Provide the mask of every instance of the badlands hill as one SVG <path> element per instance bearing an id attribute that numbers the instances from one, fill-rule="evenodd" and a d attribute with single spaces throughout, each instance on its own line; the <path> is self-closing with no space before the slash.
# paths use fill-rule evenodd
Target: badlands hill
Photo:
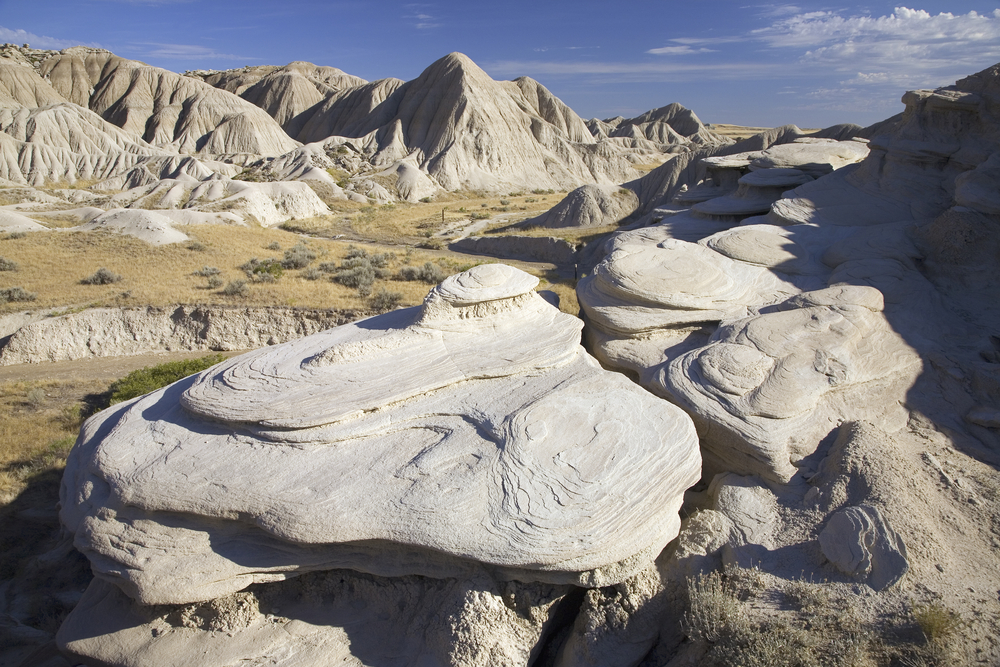
<path id="1" fill-rule="evenodd" d="M 99 182 L 103 191 L 124 190 L 106 205 L 121 208 L 205 210 L 222 206 L 235 217 L 270 224 L 327 212 L 326 204 L 337 201 L 373 202 L 414 201 L 446 191 L 467 190 L 502 192 L 518 189 L 567 189 L 591 182 L 606 187 L 640 176 L 634 165 L 660 162 L 694 146 L 727 144 L 729 140 L 710 134 L 694 115 L 676 104 L 643 125 L 650 138 L 593 136 L 581 118 L 536 81 L 525 77 L 511 82 L 495 82 L 464 55 L 452 54 L 431 65 L 420 77 L 407 83 L 392 78 L 370 83 L 334 68 L 303 63 L 181 75 L 122 58 L 106 50 L 78 47 L 57 52 L 7 46 L 0 61 L 0 102 L 5 108 L 2 178 L 13 183 L 41 186 L 54 183 Z M 191 197 L 193 181 L 205 184 Z"/>

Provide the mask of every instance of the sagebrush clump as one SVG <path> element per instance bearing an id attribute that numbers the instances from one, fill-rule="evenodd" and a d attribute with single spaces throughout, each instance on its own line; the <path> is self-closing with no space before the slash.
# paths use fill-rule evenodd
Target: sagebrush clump
<path id="1" fill-rule="evenodd" d="M 24 290 L 20 285 L 8 288 L 0 289 L 0 302 L 25 302 L 37 300 L 37 294 Z"/>
<path id="2" fill-rule="evenodd" d="M 369 298 L 369 305 L 371 309 L 377 312 L 383 312 L 391 310 L 397 307 L 403 298 L 403 294 L 393 291 L 389 291 L 384 288 L 381 288 Z"/>
<path id="3" fill-rule="evenodd" d="M 277 282 L 283 275 L 284 270 L 281 261 L 274 258 L 269 258 L 261 259 L 254 257 L 239 267 L 252 282 L 263 283 L 268 283 Z"/>
<path id="4" fill-rule="evenodd" d="M 282 267 L 286 269 L 300 269 L 305 268 L 313 261 L 317 258 L 317 252 L 302 242 L 300 242 L 284 252 L 284 257 L 281 263 Z"/>
<path id="5" fill-rule="evenodd" d="M 221 295 L 234 297 L 239 296 L 246 296 L 249 292 L 246 281 L 237 279 L 239 280 L 230 281 L 221 291 Z"/>
<path id="6" fill-rule="evenodd" d="M 444 270 L 439 266 L 430 262 L 426 262 L 422 267 L 404 266 L 400 268 L 397 274 L 397 279 L 405 281 L 421 281 L 430 284 L 437 284 L 444 280 L 447 276 Z"/>
<path id="7" fill-rule="evenodd" d="M 104 267 L 100 267 L 94 274 L 81 280 L 81 284 L 94 285 L 105 285 L 119 282 L 123 279 L 121 275 L 115 273 Z"/>
<path id="8" fill-rule="evenodd" d="M 7 258 L 0 257 L 0 271 L 17 271 L 18 267 L 17 263 L 11 260 L 5 259 Z"/>

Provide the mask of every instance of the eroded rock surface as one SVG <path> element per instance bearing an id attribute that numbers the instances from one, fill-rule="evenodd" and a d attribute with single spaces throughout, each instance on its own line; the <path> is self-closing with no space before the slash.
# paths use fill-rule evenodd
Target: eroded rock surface
<path id="1" fill-rule="evenodd" d="M 708 472 L 732 471 L 786 483 L 827 434 L 845 420 L 861 417 L 891 431 L 905 427 L 907 416 L 900 406 L 923 368 L 919 355 L 949 336 L 974 335 L 978 319 L 951 315 L 942 294 L 952 294 L 960 261 L 946 227 L 953 224 L 985 243 L 980 252 L 991 253 L 986 229 L 994 215 L 988 183 L 993 183 L 993 159 L 1000 136 L 987 119 L 995 114 L 993 98 L 983 92 L 997 87 L 995 67 L 947 89 L 906 94 L 907 114 L 869 142 L 806 138 L 756 151 L 704 158 L 708 177 L 695 187 L 678 189 L 671 208 L 659 209 L 660 223 L 619 234 L 606 244 L 606 257 L 578 287 L 578 295 L 589 325 L 587 336 L 603 364 L 635 373 L 643 385 L 686 408 L 698 424 Z M 965 277 L 966 298 L 982 301 L 997 285 L 982 275 L 972 283 Z M 981 323 L 995 317 L 995 313 L 979 311 Z M 791 188 L 767 206 L 782 186 Z M 936 259 L 929 270 L 923 263 L 927 256 Z"/>
<path id="2" fill-rule="evenodd" d="M 495 579 L 602 587 L 622 582 L 646 567 L 679 530 L 682 493 L 700 477 L 700 459 L 692 423 L 680 410 L 661 402 L 620 375 L 603 371 L 579 346 L 580 321 L 557 310 L 532 291 L 538 279 L 504 265 L 483 265 L 448 279 L 431 292 L 422 307 L 401 310 L 231 359 L 200 375 L 101 414 L 87 423 L 64 478 L 62 517 L 101 580 L 112 582 L 139 604 L 190 603 L 232 594 L 251 584 L 277 581 L 309 571 L 348 568 L 382 576 L 468 577 L 485 570 Z"/>

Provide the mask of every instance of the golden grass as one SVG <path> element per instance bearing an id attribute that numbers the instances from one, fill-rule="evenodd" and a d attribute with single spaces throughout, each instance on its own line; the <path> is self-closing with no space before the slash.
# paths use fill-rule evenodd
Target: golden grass
<path id="1" fill-rule="evenodd" d="M 604 225 L 599 227 L 565 227 L 559 228 L 537 227 L 511 227 L 507 222 L 496 225 L 492 225 L 479 233 L 486 235 L 510 235 L 536 237 L 553 237 L 563 239 L 572 243 L 581 244 L 593 241 L 614 232 L 619 228 L 617 224 Z"/>
<path id="2" fill-rule="evenodd" d="M 551 283 L 543 279 L 540 282 L 538 289 L 551 291 L 555 293 L 559 296 L 559 309 L 563 312 L 575 316 L 579 316 L 580 308 L 576 292 L 576 281 L 564 281 Z"/>
<path id="3" fill-rule="evenodd" d="M 339 235 L 364 238 L 375 243 L 413 245 L 425 243 L 444 229 L 454 229 L 456 234 L 463 227 L 474 222 L 471 218 L 473 214 L 488 214 L 493 218 L 500 217 L 504 224 L 533 217 L 547 210 L 560 201 L 566 193 L 540 194 L 520 193 L 487 196 L 477 193 L 460 192 L 443 194 L 431 202 L 411 204 L 405 202 L 381 205 L 369 205 L 350 202 L 332 202 L 333 214 L 304 220 L 298 220 L 282 225 L 287 229 L 330 238 Z"/>
<path id="4" fill-rule="evenodd" d="M 25 489 L 28 479 L 42 472 L 61 469 L 78 432 L 83 398 L 87 395 L 106 391 L 107 381 L 82 379 L 70 381 L 21 381 L 0 383 L 0 505 L 6 505 Z"/>
<path id="5" fill-rule="evenodd" d="M 288 270 L 276 284 L 250 284 L 247 297 L 227 297 L 207 286 L 207 279 L 193 274 L 205 266 L 215 266 L 224 282 L 247 278 L 238 267 L 253 257 L 281 259 L 283 252 L 266 248 L 274 242 L 286 250 L 301 240 L 299 235 L 279 229 L 206 225 L 183 228 L 187 234 L 196 238 L 205 250 L 192 250 L 182 243 L 156 247 L 128 236 L 96 232 L 33 233 L 17 239 L 0 238 L 0 256 L 18 262 L 18 272 L 0 272 L 0 288 L 19 286 L 38 295 L 36 301 L 0 304 L 0 314 L 28 309 L 37 310 L 107 306 L 194 304 L 278 305 L 353 310 L 368 308 L 365 301 L 353 290 L 325 279 L 306 281 L 301 270 Z M 442 262 L 441 253 L 371 243 L 307 239 L 319 256 L 315 263 L 341 261 L 352 244 L 373 253 L 392 252 L 398 257 L 392 269 L 406 264 L 421 265 L 427 261 Z M 417 282 L 379 281 L 376 286 L 403 293 L 403 305 L 419 304 L 430 286 Z M 79 282 L 102 266 L 123 277 L 120 282 L 107 285 L 84 285 Z"/>

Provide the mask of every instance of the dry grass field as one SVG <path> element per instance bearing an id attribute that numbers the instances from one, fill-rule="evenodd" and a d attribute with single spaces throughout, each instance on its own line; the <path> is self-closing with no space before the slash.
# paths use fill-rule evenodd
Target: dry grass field
<path id="1" fill-rule="evenodd" d="M 459 229 L 478 220 L 497 220 L 498 224 L 508 224 L 535 216 L 549 209 L 565 196 L 566 192 L 540 191 L 535 193 L 515 192 L 505 195 L 489 196 L 472 192 L 443 193 L 432 201 L 413 204 L 403 202 L 380 205 L 367 205 L 341 201 L 328 202 L 335 213 L 331 215 L 285 223 L 284 228 L 326 238 L 343 237 L 391 245 L 431 246 L 440 245 L 444 238 L 435 243 L 435 238 L 442 230 Z"/>
<path id="2" fill-rule="evenodd" d="M 193 241 L 156 247 L 132 237 L 110 233 L 64 231 L 0 235 L 0 258 L 16 263 L 16 271 L 0 271 L 0 290 L 19 287 L 35 299 L 28 301 L 0 301 L 0 315 L 25 310 L 46 310 L 54 314 L 94 307 L 160 306 L 178 304 L 276 305 L 363 311 L 372 309 L 368 299 L 355 288 L 332 281 L 329 266 L 341 264 L 354 248 L 390 258 L 372 288 L 400 294 L 399 306 L 420 304 L 431 285 L 423 280 L 400 280 L 399 271 L 403 266 L 423 267 L 428 261 L 437 267 L 440 275 L 446 276 L 494 259 L 455 253 L 446 250 L 447 242 L 475 221 L 503 227 L 545 211 L 561 199 L 562 193 L 525 194 L 517 193 L 501 197 L 485 197 L 467 193 L 428 203 L 363 206 L 346 203 L 333 215 L 291 222 L 281 228 L 200 225 L 181 228 Z M 281 261 L 296 244 L 304 245 L 315 258 L 306 267 L 285 269 L 275 282 L 253 282 L 240 267 L 252 259 Z M 549 267 L 522 262 L 509 262 L 544 279 L 559 282 Z M 86 284 L 82 282 L 102 268 L 122 278 L 109 284 Z M 577 312 L 571 283 L 559 288 L 568 312 Z M 227 295 L 224 287 L 240 279 L 248 283 L 239 295 Z M 575 232 L 567 230 L 552 233 L 573 237 Z M 589 234 L 577 234 L 572 240 L 581 240 Z M 325 264 L 327 272 L 317 270 Z"/>
<path id="3" fill-rule="evenodd" d="M 79 431 L 85 396 L 102 392 L 107 388 L 107 381 L 80 378 L 75 380 L 49 381 L 13 381 L 0 384 L 0 453 L 0 505 L 7 504 L 23 491 L 29 478 L 48 470 L 61 469 Z"/>

